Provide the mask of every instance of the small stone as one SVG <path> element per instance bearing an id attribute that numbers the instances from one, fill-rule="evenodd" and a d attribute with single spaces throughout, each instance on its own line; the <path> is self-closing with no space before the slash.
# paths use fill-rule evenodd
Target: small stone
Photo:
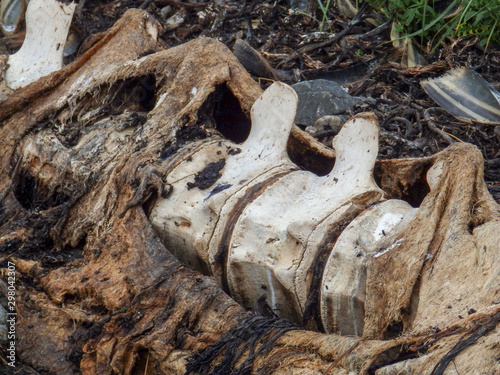
<path id="1" fill-rule="evenodd" d="M 298 107 L 295 119 L 295 123 L 301 125 L 312 125 L 320 118 L 330 115 L 336 115 L 348 113 L 349 109 L 356 105 L 362 105 L 370 99 L 359 97 L 355 97 L 348 94 L 341 85 L 335 82 L 321 79 L 302 82 L 292 85 L 298 96 Z"/>
<path id="2" fill-rule="evenodd" d="M 168 5 L 164 7 L 160 10 L 160 12 L 161 16 L 165 19 L 171 14 L 173 9 L 172 6 Z"/>
<path id="3" fill-rule="evenodd" d="M 166 32 L 174 30 L 181 26 L 184 22 L 187 16 L 187 12 L 184 8 L 180 8 L 175 14 L 166 20 L 163 26 L 164 28 L 164 32 Z"/>

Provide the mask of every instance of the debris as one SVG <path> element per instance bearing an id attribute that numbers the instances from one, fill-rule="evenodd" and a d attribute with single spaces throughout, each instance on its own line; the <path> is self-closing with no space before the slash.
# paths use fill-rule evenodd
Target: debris
<path id="1" fill-rule="evenodd" d="M 401 65 L 406 68 L 411 68 L 423 65 L 427 63 L 425 59 L 417 49 L 415 46 L 412 38 L 401 38 L 399 33 L 396 27 L 396 23 L 393 21 L 390 34 L 392 43 L 394 47 L 400 51 L 401 55 Z"/>
<path id="2" fill-rule="evenodd" d="M 271 67 L 269 63 L 255 50 L 243 40 L 237 39 L 233 47 L 233 51 L 239 62 L 254 76 L 276 80 L 296 80 L 295 73 L 281 70 L 277 70 Z"/>
<path id="3" fill-rule="evenodd" d="M 322 79 L 332 81 L 340 85 L 346 85 L 362 79 L 366 79 L 380 67 L 386 58 L 382 55 L 358 64 L 354 64 L 344 68 L 332 69 L 319 69 L 302 71 L 301 75 L 306 80 Z"/>
<path id="4" fill-rule="evenodd" d="M 163 26 L 164 28 L 163 32 L 168 32 L 174 30 L 178 28 L 184 23 L 187 16 L 187 12 L 185 8 L 181 7 L 176 13 L 166 20 Z"/>
<path id="5" fill-rule="evenodd" d="M 335 3 L 337 7 L 338 7 L 341 14 L 348 19 L 351 19 L 355 17 L 357 12 L 357 7 L 353 4 L 351 0 L 335 0 Z"/>
<path id="6" fill-rule="evenodd" d="M 428 108 L 424 113 L 424 118 L 426 121 L 429 129 L 440 136 L 446 143 L 451 144 L 456 142 L 450 135 L 446 133 L 442 130 L 438 128 L 434 120 L 431 118 L 430 111 L 433 108 Z"/>
<path id="7" fill-rule="evenodd" d="M 347 115 L 326 115 L 321 117 L 311 126 L 307 126 L 305 130 L 309 133 L 313 135 L 313 137 L 318 139 L 322 137 L 330 136 L 335 135 L 341 130 L 342 126 L 348 119 Z"/>
<path id="8" fill-rule="evenodd" d="M 369 99 L 350 96 L 339 84 L 328 80 L 321 79 L 317 80 L 305 81 L 292 85 L 292 87 L 297 93 L 299 100 L 297 112 L 294 123 L 307 126 L 312 125 L 319 119 L 328 115 L 333 115 L 346 114 L 354 105 L 361 105 L 370 101 Z"/>
<path id="9" fill-rule="evenodd" d="M 27 2 L 26 0 L 2 0 L 0 6 L 0 29 L 4 35 L 8 36 L 13 34 L 17 32 L 19 28 L 20 24 L 24 19 L 24 14 Z"/>
<path id="10" fill-rule="evenodd" d="M 497 91 L 476 72 L 467 68 L 462 67 L 450 71 L 442 77 L 425 80 L 420 83 L 428 95 L 447 111 L 460 120 L 468 122 L 472 120 L 487 124 L 500 125 L 500 93 Z"/>

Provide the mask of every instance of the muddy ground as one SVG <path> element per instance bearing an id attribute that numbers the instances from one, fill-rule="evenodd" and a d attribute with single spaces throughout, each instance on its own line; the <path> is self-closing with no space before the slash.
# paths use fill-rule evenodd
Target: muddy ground
<path id="1" fill-rule="evenodd" d="M 77 51 L 64 58 L 67 64 L 98 40 L 100 33 L 106 30 L 129 8 L 143 8 L 155 16 L 163 27 L 161 39 L 166 48 L 178 45 L 202 36 L 216 38 L 232 49 L 236 40 L 241 39 L 260 52 L 273 68 L 288 72 L 286 83 L 294 83 L 305 78 L 336 77 L 348 77 L 348 82 L 343 84 L 351 94 L 375 99 L 369 104 L 351 109 L 352 114 L 367 110 L 375 112 L 380 121 L 382 132 L 379 159 L 418 157 L 433 154 L 447 147 L 451 141 L 472 143 L 481 150 L 485 161 L 485 177 L 491 194 L 500 203 L 500 132 L 495 133 L 495 126 L 474 122 L 466 123 L 459 121 L 440 108 L 424 91 L 420 85 L 421 80 L 442 75 L 453 68 L 467 66 L 475 70 L 497 89 L 500 89 L 500 49 L 492 45 L 486 53 L 479 45 L 474 35 L 448 41 L 431 54 L 425 54 L 425 45 L 422 52 L 429 64 L 413 68 L 405 68 L 401 63 L 401 54 L 389 41 L 389 24 L 376 28 L 373 23 L 383 24 L 387 21 L 373 9 L 367 9 L 362 17 L 353 22 L 338 10 L 332 9 L 331 21 L 321 27 L 317 19 L 322 17 L 315 1 L 292 2 L 304 13 L 291 10 L 291 1 L 273 1 L 265 0 L 232 2 L 224 0 L 202 2 L 166 0 L 92 1 L 81 1 L 74 18 L 71 31 L 76 41 L 73 45 Z M 21 32 L 0 40 L 0 54 L 13 53 L 20 46 L 23 36 Z M 433 129 L 432 124 L 450 136 L 446 140 Z M 332 137 L 328 132 L 319 140 L 329 145 Z M 269 85 L 270 79 L 259 79 L 263 88 Z M 433 124 L 425 119 L 426 110 L 432 116 Z M 307 11 L 317 18 L 307 16 Z"/>

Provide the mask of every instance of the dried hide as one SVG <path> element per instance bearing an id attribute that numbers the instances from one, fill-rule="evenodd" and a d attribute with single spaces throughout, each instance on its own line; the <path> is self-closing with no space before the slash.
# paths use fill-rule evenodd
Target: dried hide
<path id="1" fill-rule="evenodd" d="M 481 153 L 471 145 L 457 144 L 429 158 L 375 162 L 378 126 L 371 114 L 360 114 L 347 124 L 334 143 L 335 152 L 315 142 L 292 124 L 297 99 L 286 85 L 276 83 L 263 93 L 226 47 L 212 39 L 199 39 L 165 51 L 157 40 L 159 26 L 146 12 L 130 9 L 119 22 L 71 64 L 15 91 L 0 81 L 0 199 L 0 256 L 16 264 L 17 364 L 41 373 L 126 374 L 241 373 L 272 374 L 447 373 L 499 372 L 498 353 L 500 310 L 500 212 L 484 185 Z M 334 170 L 322 177 L 298 167 L 320 170 L 337 153 Z M 224 289 L 249 308 L 253 304 L 264 316 L 248 311 L 225 293 Z M 365 136 L 367 149 L 360 149 L 351 141 Z M 301 323 L 331 334 L 305 330 Z M 372 156 L 357 163 L 358 152 Z"/>

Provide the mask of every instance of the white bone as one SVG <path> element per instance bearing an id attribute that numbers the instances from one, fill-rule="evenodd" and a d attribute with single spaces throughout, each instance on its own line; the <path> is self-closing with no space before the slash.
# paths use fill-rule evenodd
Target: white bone
<path id="1" fill-rule="evenodd" d="M 238 188 L 216 197 L 209 203 L 212 210 L 219 213 L 219 220 L 209 245 L 209 260 L 212 273 L 218 277 L 222 277 L 219 261 L 216 257 L 219 248 L 222 235 L 226 228 L 227 220 L 238 200 L 242 198 L 251 187 L 257 185 L 273 176 L 296 169 L 296 167 L 290 160 L 287 153 L 287 144 L 296 111 L 298 99 L 294 90 L 283 83 L 276 82 L 267 89 L 256 101 L 252 107 L 251 113 L 252 127 L 248 138 L 241 146 L 241 153 L 235 157 L 228 159 L 222 181 L 239 181 Z"/>
<path id="2" fill-rule="evenodd" d="M 42 77 L 60 69 L 63 64 L 63 52 L 73 14 L 76 7 L 76 3 L 71 3 L 65 4 L 55 0 L 31 0 L 26 11 L 26 38 L 20 50 L 15 54 L 10 56 L 8 61 L 9 67 L 6 72 L 6 83 L 10 88 L 15 89 L 26 86 Z"/>
<path id="3" fill-rule="evenodd" d="M 294 321 L 300 321 L 307 301 L 312 276 L 311 269 L 320 247 L 327 242 L 329 234 L 354 210 L 361 211 L 370 204 L 380 203 L 357 217 L 338 238 L 329 258 L 322 279 L 320 312 L 326 329 L 343 333 L 361 333 L 363 328 L 364 302 L 364 260 L 401 232 L 415 211 L 406 202 L 394 200 L 383 202 L 383 193 L 373 180 L 373 169 L 378 150 L 378 125 L 373 115 L 361 114 L 346 123 L 333 142 L 337 157 L 333 171 L 321 178 L 307 171 L 298 171 L 287 156 L 286 146 L 298 99 L 292 89 L 282 84 L 274 84 L 257 100 L 252 109 L 252 128 L 248 139 L 240 146 L 228 141 L 202 141 L 191 144 L 181 151 L 177 165 L 167 176 L 167 180 L 173 187 L 173 194 L 166 199 L 158 199 L 149 218 L 167 246 L 182 261 L 204 272 L 213 274 L 222 282 L 226 280 L 231 296 L 249 308 L 264 294 L 272 309 L 279 315 Z M 196 173 L 219 158 L 225 158 L 226 162 L 222 175 L 215 185 L 206 190 L 187 189 L 187 182 L 192 182 Z M 236 207 L 251 190 L 253 196 L 242 206 L 240 215 L 233 215 Z M 228 246 L 226 264 L 219 256 L 221 245 Z M 350 250 L 362 246 L 362 256 L 358 256 Z M 233 155 L 227 150 L 241 148 L 239 154 Z M 347 322 L 340 327 L 343 314 L 348 314 Z M 216 186 L 226 186 L 224 190 L 214 194 Z M 220 268 L 225 265 L 226 273 Z M 235 221 L 234 227 L 228 221 Z"/>
<path id="4" fill-rule="evenodd" d="M 242 146 L 242 152 L 248 154 L 244 158 L 252 159 L 260 163 L 273 166 L 284 161 L 288 161 L 287 144 L 297 107 L 298 96 L 293 89 L 282 83 L 276 82 L 267 89 L 256 101 L 252 107 L 251 114 L 252 127 L 249 136 Z M 241 170 L 242 165 L 238 165 L 236 169 Z"/>
<path id="5" fill-rule="evenodd" d="M 266 90 L 254 104 L 251 111 L 252 127 L 248 139 L 241 145 L 226 141 L 208 143 L 185 156 L 184 161 L 189 156 L 190 160 L 179 164 L 167 177 L 167 182 L 173 186 L 173 191 L 170 197 L 158 200 L 150 215 L 150 220 L 169 249 L 182 261 L 207 273 L 210 262 L 211 272 L 220 276 L 220 271 L 216 266 L 215 256 L 219 245 L 218 240 L 226 225 L 227 210 L 231 210 L 237 200 L 247 189 L 274 174 L 296 168 L 290 161 L 286 152 L 287 142 L 296 110 L 297 97 L 293 89 L 281 83 L 275 83 Z M 204 190 L 187 188 L 187 182 L 192 182 L 196 173 L 202 170 L 208 163 L 217 161 L 224 157 L 226 162 L 220 179 L 211 188 Z M 240 153 L 232 155 L 228 152 L 229 148 L 233 150 L 240 149 Z M 227 187 L 217 193 L 213 191 L 218 187 Z"/>
<path id="6" fill-rule="evenodd" d="M 179 161 L 178 165 L 167 177 L 167 181 L 172 187 L 172 193 L 165 199 L 158 199 L 150 214 L 150 220 L 166 247 L 182 262 L 202 272 L 208 273 L 207 258 L 208 250 L 206 237 L 211 235 L 210 226 L 215 224 L 219 218 L 210 210 L 205 200 L 212 189 L 202 190 L 195 188 L 189 190 L 186 183 L 194 181 L 194 175 L 210 163 L 216 162 L 227 155 L 227 150 L 224 144 L 217 142 L 210 142 L 206 143 L 196 142 L 190 151 L 185 153 Z"/>
<path id="7" fill-rule="evenodd" d="M 373 169 L 378 149 L 378 123 L 371 117 L 361 115 L 347 122 L 341 131 L 335 138 L 333 144 L 336 150 L 337 158 L 334 168 L 328 176 L 318 177 L 309 172 L 294 172 L 285 176 L 269 187 L 246 208 L 235 227 L 228 256 L 228 282 L 230 291 L 235 298 L 249 307 L 259 295 L 267 294 L 269 302 L 274 296 L 276 313 L 294 320 L 301 315 L 306 295 L 297 296 L 296 285 L 297 270 L 300 263 L 311 264 L 316 254 L 315 252 L 305 253 L 310 236 L 319 225 L 352 199 L 371 190 L 380 200 L 382 193 L 373 180 Z M 268 269 L 271 272 L 273 283 L 269 284 Z"/>
<path id="8" fill-rule="evenodd" d="M 366 274 L 365 262 L 379 250 L 385 248 L 396 241 L 396 237 L 403 231 L 415 215 L 417 210 L 404 201 L 392 199 L 381 203 L 368 209 L 354 219 L 340 235 L 333 248 L 326 263 L 322 280 L 320 294 L 320 312 L 323 324 L 327 332 L 345 335 L 362 335 L 364 320 L 364 309 Z"/>

